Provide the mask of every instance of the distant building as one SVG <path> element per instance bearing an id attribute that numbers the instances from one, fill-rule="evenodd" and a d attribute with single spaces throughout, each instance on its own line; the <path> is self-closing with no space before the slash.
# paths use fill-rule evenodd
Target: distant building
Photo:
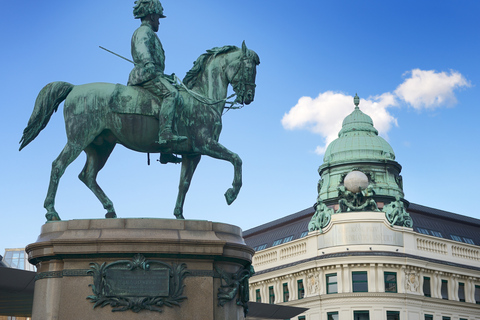
<path id="1" fill-rule="evenodd" d="M 13 249 L 5 249 L 5 252 L 3 260 L 9 267 L 23 270 L 32 271 L 36 271 L 36 270 L 35 266 L 29 263 L 28 260 L 26 253 L 24 248 L 17 248 Z"/>
<path id="2" fill-rule="evenodd" d="M 0 301 L 0 320 L 30 320 L 30 317 L 19 317 L 7 314 L 13 314 L 8 311 L 14 309 L 13 313 L 18 312 L 21 314 L 25 313 L 22 307 L 25 302 L 30 305 L 30 311 L 31 309 L 31 302 L 29 298 L 25 299 L 24 294 L 19 292 L 26 289 L 23 287 L 17 291 L 13 292 L 9 284 L 4 288 L 6 280 L 16 281 L 15 277 L 13 279 L 0 279 L 0 297 L 2 301 Z M 0 262 L 0 268 L 11 268 L 29 271 L 36 271 L 35 266 L 29 263 L 24 248 L 16 248 L 14 249 L 6 249 L 3 259 Z M 15 272 L 15 276 L 21 276 L 21 280 L 17 280 L 21 283 L 24 283 L 25 274 L 17 275 Z M 11 272 L 7 273 L 1 272 L 2 277 L 12 276 Z M 32 288 L 32 299 L 33 297 L 33 286 Z"/>
<path id="3" fill-rule="evenodd" d="M 317 202 L 315 206 L 243 232 L 246 243 L 257 251 L 252 260 L 256 273 L 250 280 L 250 299 L 254 301 L 310 308 L 294 320 L 405 320 L 480 320 L 480 220 L 407 202 L 404 198 L 400 164 L 396 163 L 393 149 L 377 132 L 370 117 L 360 111 L 356 96 L 354 112 L 345 118 L 338 139 L 329 144 L 319 171 L 320 177 Z"/>

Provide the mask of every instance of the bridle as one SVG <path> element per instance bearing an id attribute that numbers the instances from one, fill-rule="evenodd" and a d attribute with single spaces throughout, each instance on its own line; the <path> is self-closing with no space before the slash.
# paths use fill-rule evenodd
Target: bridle
<path id="1" fill-rule="evenodd" d="M 245 98 L 244 97 L 247 85 L 251 86 L 255 89 L 256 84 L 248 81 L 248 76 L 245 71 L 246 67 L 246 63 L 249 59 L 248 57 L 248 53 L 242 53 L 242 56 L 237 66 L 233 76 L 231 82 L 234 92 L 233 94 L 224 99 L 217 100 L 213 100 L 205 96 L 190 89 L 174 74 L 174 79 L 177 85 L 181 87 L 195 99 L 201 103 L 207 105 L 215 105 L 219 103 L 225 103 L 224 110 L 226 110 L 223 114 L 227 112 L 232 109 L 240 109 L 244 107 L 243 103 L 239 102 L 239 97 Z M 238 97 L 233 101 L 227 101 L 236 96 Z M 238 80 L 236 79 L 240 73 L 240 79 Z"/>
<path id="2" fill-rule="evenodd" d="M 237 97 L 234 102 L 234 104 L 242 105 L 239 107 L 235 107 L 232 105 L 229 107 L 225 106 L 225 109 L 229 109 L 227 111 L 231 109 L 239 109 L 243 108 L 244 104 L 237 101 L 239 97 L 245 98 L 246 87 L 247 85 L 255 88 L 256 84 L 252 82 L 249 82 L 248 76 L 246 72 L 246 63 L 249 59 L 248 57 L 248 53 L 243 53 L 239 63 L 238 64 L 235 72 L 231 82 L 233 89 Z M 238 80 L 236 79 L 240 73 L 240 79 Z"/>

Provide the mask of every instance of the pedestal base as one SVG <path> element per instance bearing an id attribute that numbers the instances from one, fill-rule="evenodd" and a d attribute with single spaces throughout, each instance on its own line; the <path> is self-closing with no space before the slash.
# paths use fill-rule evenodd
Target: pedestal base
<path id="1" fill-rule="evenodd" d="M 253 250 L 245 245 L 240 228 L 230 225 L 205 221 L 154 219 L 104 219 L 98 220 L 79 220 L 52 222 L 45 224 L 37 241 L 26 248 L 30 262 L 37 266 L 33 312 L 33 319 L 38 320 L 143 319 L 194 320 L 230 320 L 243 319 L 242 295 L 248 292 L 248 279 Z"/>

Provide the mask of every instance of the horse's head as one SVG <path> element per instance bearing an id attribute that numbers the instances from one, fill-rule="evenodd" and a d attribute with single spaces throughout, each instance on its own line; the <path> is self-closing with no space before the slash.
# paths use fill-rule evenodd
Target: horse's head
<path id="1" fill-rule="evenodd" d="M 253 51 L 246 48 L 245 41 L 242 43 L 241 56 L 232 65 L 232 75 L 229 79 L 229 81 L 232 85 L 233 89 L 237 96 L 235 102 L 242 104 L 250 104 L 254 100 L 255 90 L 256 66 L 260 64 L 259 56 Z"/>
<path id="2" fill-rule="evenodd" d="M 214 47 L 203 54 L 195 61 L 192 69 L 188 71 L 183 81 L 186 87 L 206 96 L 211 99 L 221 99 L 226 96 L 228 84 L 232 85 L 233 89 L 237 96 L 235 103 L 248 104 L 253 101 L 255 93 L 255 87 L 256 67 L 260 62 L 258 55 L 253 51 L 248 49 L 243 41 L 241 50 L 235 46 Z"/>

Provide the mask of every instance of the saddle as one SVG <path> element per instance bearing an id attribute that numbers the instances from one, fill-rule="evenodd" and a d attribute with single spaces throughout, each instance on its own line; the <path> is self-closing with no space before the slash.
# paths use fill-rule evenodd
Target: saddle
<path id="1" fill-rule="evenodd" d="M 120 84 L 116 84 L 112 95 L 110 101 L 111 110 L 116 113 L 125 114 L 136 114 L 156 117 L 158 119 L 159 110 L 161 106 L 162 100 L 152 94 L 147 90 L 139 86 L 127 86 Z"/>

